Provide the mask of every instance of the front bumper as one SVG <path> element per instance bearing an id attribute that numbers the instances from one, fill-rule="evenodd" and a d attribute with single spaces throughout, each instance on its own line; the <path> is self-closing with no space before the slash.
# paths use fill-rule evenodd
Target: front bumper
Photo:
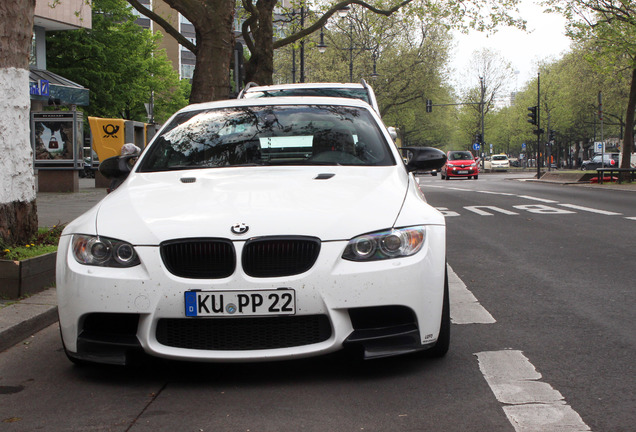
<path id="1" fill-rule="evenodd" d="M 167 271 L 161 259 L 158 247 L 135 247 L 143 264 L 129 269 L 107 268 L 81 265 L 70 255 L 70 236 L 64 236 L 60 241 L 57 269 L 57 288 L 60 323 L 64 345 L 70 357 L 98 362 L 122 364 L 130 351 L 141 350 L 150 355 L 172 359 L 231 362 L 287 359 L 326 354 L 350 346 L 361 347 L 366 358 L 387 356 L 423 349 L 434 344 L 439 332 L 443 299 L 445 260 L 445 227 L 428 225 L 424 248 L 412 257 L 363 263 L 340 259 L 347 241 L 323 242 L 316 264 L 308 272 L 283 278 L 254 278 L 243 273 L 239 265 L 230 277 L 215 280 L 188 279 L 174 276 Z M 190 318 L 185 316 L 184 292 L 196 289 L 202 290 L 239 291 L 278 288 L 294 289 L 296 293 L 296 315 L 290 316 L 212 318 Z M 235 244 L 238 255 L 242 246 L 240 242 Z"/>
<path id="2" fill-rule="evenodd" d="M 449 166 L 446 171 L 446 175 L 450 177 L 465 177 L 478 175 L 479 171 L 478 167 L 459 167 Z"/>

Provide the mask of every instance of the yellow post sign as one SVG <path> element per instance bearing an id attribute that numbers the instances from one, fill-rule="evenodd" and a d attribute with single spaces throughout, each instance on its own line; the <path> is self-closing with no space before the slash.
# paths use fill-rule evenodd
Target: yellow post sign
<path id="1" fill-rule="evenodd" d="M 93 139 L 93 148 L 101 162 L 111 157 L 120 155 L 121 149 L 125 141 L 125 120 L 121 119 L 109 119 L 93 117 L 88 117 L 90 127 Z"/>

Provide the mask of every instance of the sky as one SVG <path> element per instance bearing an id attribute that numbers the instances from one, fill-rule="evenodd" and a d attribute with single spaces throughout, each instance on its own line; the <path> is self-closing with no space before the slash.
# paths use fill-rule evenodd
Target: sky
<path id="1" fill-rule="evenodd" d="M 542 13 L 542 7 L 531 0 L 522 0 L 519 10 L 521 15 L 527 22 L 527 32 L 507 27 L 503 27 L 493 35 L 488 36 L 484 33 L 472 31 L 467 35 L 458 34 L 455 36 L 457 47 L 453 50 L 454 58 L 452 65 L 456 72 L 452 74 L 457 84 L 455 88 L 474 87 L 479 82 L 467 82 L 466 78 L 474 79 L 465 75 L 464 70 L 469 66 L 473 52 L 485 47 L 497 52 L 512 64 L 516 72 L 516 82 L 511 84 L 511 91 L 522 89 L 524 84 L 535 77 L 537 73 L 537 61 L 560 58 L 563 53 L 567 52 L 570 44 L 570 39 L 565 36 L 565 20 L 560 15 Z"/>

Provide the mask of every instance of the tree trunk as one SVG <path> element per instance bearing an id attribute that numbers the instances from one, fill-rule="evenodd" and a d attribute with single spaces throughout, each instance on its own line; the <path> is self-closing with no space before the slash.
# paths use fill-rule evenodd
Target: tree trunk
<path id="1" fill-rule="evenodd" d="M 636 68 L 632 70 L 632 77 L 628 102 L 625 119 L 625 133 L 623 139 L 621 168 L 630 168 L 631 159 L 631 155 L 634 151 L 634 123 L 636 104 Z"/>
<path id="2" fill-rule="evenodd" d="M 197 46 L 196 61 L 192 84 L 190 103 L 197 103 L 225 99 L 229 98 L 230 90 L 230 64 L 234 47 L 233 34 L 233 25 L 235 2 L 228 0 L 218 0 L 213 2 L 214 7 L 205 8 L 206 16 L 192 17 L 186 16 L 194 25 L 197 30 Z"/>
<path id="3" fill-rule="evenodd" d="M 273 11 L 276 4 L 276 0 L 259 0 L 255 6 L 258 15 L 257 24 L 252 29 L 252 36 L 254 40 L 254 47 L 249 60 L 245 63 L 246 82 L 252 81 L 262 85 L 269 85 L 273 83 L 273 55 L 274 51 L 273 46 Z"/>
<path id="4" fill-rule="evenodd" d="M 31 46 L 35 0 L 1 0 L 0 5 L 0 93 L 0 144 L 0 228 L 0 237 L 6 244 L 23 243 L 29 240 L 37 230 L 37 214 L 33 159 L 29 133 L 30 113 L 29 78 L 29 54 Z"/>

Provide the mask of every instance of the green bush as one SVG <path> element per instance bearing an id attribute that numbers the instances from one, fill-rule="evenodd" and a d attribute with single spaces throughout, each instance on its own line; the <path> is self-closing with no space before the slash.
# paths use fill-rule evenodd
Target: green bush
<path id="1" fill-rule="evenodd" d="M 15 245 L 7 245 L 1 237 L 0 239 L 0 259 L 13 260 L 22 260 L 56 251 L 60 236 L 64 227 L 63 225 L 57 225 L 50 228 L 40 228 L 37 233 L 27 244 Z"/>

